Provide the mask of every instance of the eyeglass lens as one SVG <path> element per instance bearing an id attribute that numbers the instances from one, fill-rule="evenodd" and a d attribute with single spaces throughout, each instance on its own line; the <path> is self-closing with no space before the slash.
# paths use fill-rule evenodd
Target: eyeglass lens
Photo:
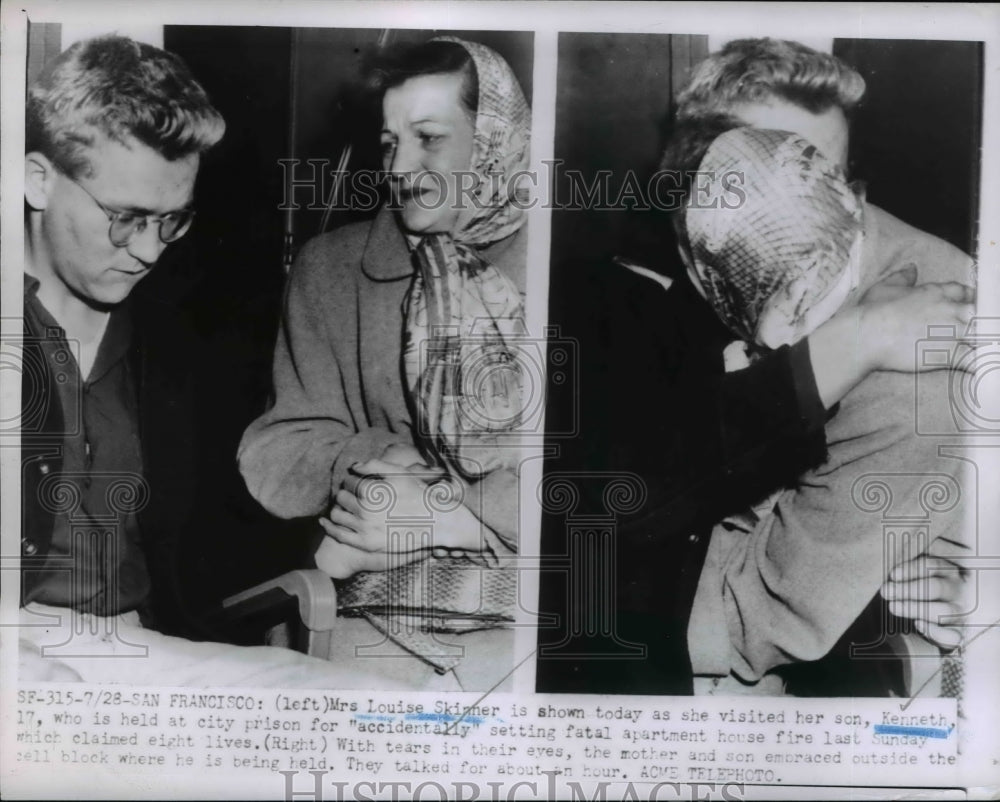
<path id="1" fill-rule="evenodd" d="M 127 214 L 121 214 L 113 219 L 110 231 L 110 238 L 115 245 L 121 247 L 128 244 L 134 237 L 144 232 L 149 223 L 149 218 L 143 215 Z M 162 217 L 152 219 L 159 224 L 159 237 L 165 243 L 174 242 L 185 234 L 190 227 L 193 219 L 193 210 L 169 214 Z"/>

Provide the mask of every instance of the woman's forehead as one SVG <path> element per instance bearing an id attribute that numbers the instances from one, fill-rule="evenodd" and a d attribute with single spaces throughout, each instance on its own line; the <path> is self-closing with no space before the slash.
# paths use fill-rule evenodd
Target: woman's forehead
<path id="1" fill-rule="evenodd" d="M 416 76 L 407 80 L 403 83 L 386 91 L 383 100 L 383 117 L 386 125 L 401 124 L 405 125 L 423 121 L 453 122 L 467 117 L 461 98 L 463 79 L 462 73 L 439 73 L 435 74 Z"/>

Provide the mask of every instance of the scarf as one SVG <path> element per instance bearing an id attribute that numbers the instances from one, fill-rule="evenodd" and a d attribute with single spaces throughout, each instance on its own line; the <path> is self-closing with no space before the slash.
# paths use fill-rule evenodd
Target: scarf
<path id="1" fill-rule="evenodd" d="M 720 319 L 737 335 L 750 343 L 772 348 L 798 340 L 834 314 L 858 285 L 862 227 L 862 203 L 840 169 L 804 138 L 791 133 L 742 127 L 724 133 L 712 143 L 698 169 L 707 186 L 699 186 L 684 216 L 696 278 Z"/>
<path id="2" fill-rule="evenodd" d="M 528 190 L 521 182 L 529 163 L 530 109 L 509 65 L 495 52 L 482 45 L 448 37 L 441 38 L 464 46 L 473 59 L 479 88 L 471 167 L 480 180 L 471 209 L 461 211 L 456 232 L 425 235 L 414 249 L 415 275 L 407 300 L 403 350 L 404 371 L 414 419 L 416 439 L 427 457 L 435 464 L 455 471 L 467 479 L 475 479 L 499 468 L 517 468 L 517 431 L 524 405 L 524 369 L 518 339 L 526 335 L 522 297 L 514 282 L 481 256 L 478 249 L 513 235 L 523 224 Z"/>

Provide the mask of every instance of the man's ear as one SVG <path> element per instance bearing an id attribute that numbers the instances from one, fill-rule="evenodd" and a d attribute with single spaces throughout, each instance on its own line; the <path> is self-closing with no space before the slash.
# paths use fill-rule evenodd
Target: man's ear
<path id="1" fill-rule="evenodd" d="M 56 170 L 54 164 L 42 153 L 36 151 L 25 154 L 25 177 L 24 188 L 25 200 L 30 208 L 37 211 L 43 210 L 47 207 L 54 183 Z"/>

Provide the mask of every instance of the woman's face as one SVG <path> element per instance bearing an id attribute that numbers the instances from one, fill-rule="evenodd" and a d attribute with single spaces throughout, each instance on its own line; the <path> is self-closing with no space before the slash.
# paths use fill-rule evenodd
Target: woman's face
<path id="1" fill-rule="evenodd" d="M 384 168 L 388 172 L 394 203 L 399 207 L 403 226 L 409 233 L 422 234 L 454 231 L 462 206 L 472 207 L 472 193 L 476 186 L 475 176 L 470 172 L 473 148 L 474 120 L 461 101 L 463 78 L 462 73 L 445 73 L 414 77 L 386 91 L 383 101 L 383 127 L 381 136 Z"/>

